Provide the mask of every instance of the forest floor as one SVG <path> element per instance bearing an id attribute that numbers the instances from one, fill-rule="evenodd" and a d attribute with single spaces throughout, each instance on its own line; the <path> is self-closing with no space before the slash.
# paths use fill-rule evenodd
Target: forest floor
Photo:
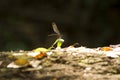
<path id="1" fill-rule="evenodd" d="M 16 59 L 11 58 L 10 55 L 16 53 L 28 53 L 31 51 L 18 51 L 4 52 L 0 52 L 0 80 L 120 80 L 120 57 L 118 54 L 120 49 L 119 46 L 118 46 L 117 51 L 113 50 L 113 47 L 98 48 L 90 49 L 92 48 L 80 47 L 69 47 L 60 49 L 56 49 L 52 50 L 49 52 L 47 52 L 47 55 L 41 58 L 32 59 L 30 60 L 38 61 L 38 64 L 33 63 L 35 64 L 32 64 L 37 66 L 26 65 L 26 64 L 23 66 L 18 68 L 7 66 L 10 65 Z M 117 52 L 117 55 L 110 55 L 112 54 L 116 54 Z M 119 51 L 118 49 L 119 48 Z M 23 62 L 24 64 L 24 61 Z M 19 62 L 18 63 L 19 65 Z"/>

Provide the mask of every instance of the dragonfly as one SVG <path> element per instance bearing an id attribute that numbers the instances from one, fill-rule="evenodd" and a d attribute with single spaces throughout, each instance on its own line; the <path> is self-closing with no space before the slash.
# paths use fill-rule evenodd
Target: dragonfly
<path id="1" fill-rule="evenodd" d="M 54 47 L 56 44 L 57 46 L 57 48 L 61 48 L 62 45 L 64 41 L 64 39 L 62 39 L 62 36 L 58 28 L 57 27 L 56 23 L 54 22 L 52 22 L 52 26 L 53 30 L 57 35 L 58 37 L 49 49 L 55 48 Z"/>
<path id="2" fill-rule="evenodd" d="M 54 31 L 58 36 L 58 38 L 61 38 L 62 36 L 58 28 L 57 27 L 56 23 L 54 22 L 52 22 L 52 27 Z"/>

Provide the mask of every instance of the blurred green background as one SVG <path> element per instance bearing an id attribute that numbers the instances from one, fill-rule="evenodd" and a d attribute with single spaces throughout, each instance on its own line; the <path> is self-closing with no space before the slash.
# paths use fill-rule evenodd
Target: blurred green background
<path id="1" fill-rule="evenodd" d="M 53 33 L 54 33 L 50 24 L 54 21 L 57 25 L 62 35 L 65 40 L 63 47 L 66 47 L 77 42 L 81 45 L 79 46 L 95 47 L 104 46 L 112 44 L 119 44 L 120 42 L 120 35 L 119 37 L 120 31 L 120 4 L 119 6 L 120 1 L 118 0 L 0 0 L 0 51 L 15 50 L 22 50 L 20 49 L 26 50 L 30 50 L 37 47 L 48 47 L 53 43 L 56 38 L 56 36 L 47 36 L 49 35 Z"/>

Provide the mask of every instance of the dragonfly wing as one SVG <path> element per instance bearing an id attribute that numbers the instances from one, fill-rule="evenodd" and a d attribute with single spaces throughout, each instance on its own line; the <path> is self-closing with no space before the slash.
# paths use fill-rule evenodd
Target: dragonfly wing
<path id="1" fill-rule="evenodd" d="M 53 22 L 52 25 L 54 32 L 56 32 L 60 37 L 60 33 L 58 29 L 56 24 Z"/>

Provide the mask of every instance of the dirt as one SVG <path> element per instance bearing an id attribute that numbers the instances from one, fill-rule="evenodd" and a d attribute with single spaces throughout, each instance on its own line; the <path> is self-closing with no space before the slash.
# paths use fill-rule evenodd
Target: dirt
<path id="1" fill-rule="evenodd" d="M 0 52 L 0 80 L 120 80 L 120 57 L 114 58 L 110 57 L 106 57 L 106 55 L 104 54 L 88 53 L 90 52 L 85 53 L 81 53 L 76 56 L 69 54 L 65 51 L 57 50 L 52 50 L 53 54 L 52 54 L 41 59 L 36 59 L 40 61 L 40 63 L 38 67 L 34 68 L 29 65 L 30 66 L 27 66 L 19 68 L 7 68 L 7 65 L 11 63 L 11 62 L 15 60 L 8 57 L 11 52 Z"/>

